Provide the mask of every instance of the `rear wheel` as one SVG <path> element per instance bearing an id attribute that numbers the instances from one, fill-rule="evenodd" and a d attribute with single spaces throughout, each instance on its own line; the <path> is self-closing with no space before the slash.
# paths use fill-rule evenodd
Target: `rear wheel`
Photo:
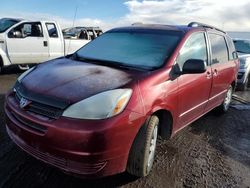
<path id="1" fill-rule="evenodd" d="M 158 128 L 159 120 L 157 116 L 153 115 L 141 128 L 135 139 L 129 154 L 128 162 L 127 166 L 127 170 L 129 173 L 138 177 L 142 177 L 147 176 L 152 168 L 155 154 L 158 131 Z"/>
<path id="2" fill-rule="evenodd" d="M 230 104 L 232 100 L 233 91 L 233 87 L 231 85 L 227 91 L 226 95 L 222 104 L 218 107 L 217 106 L 217 111 L 220 113 L 226 113 L 228 110 L 230 106 Z"/>

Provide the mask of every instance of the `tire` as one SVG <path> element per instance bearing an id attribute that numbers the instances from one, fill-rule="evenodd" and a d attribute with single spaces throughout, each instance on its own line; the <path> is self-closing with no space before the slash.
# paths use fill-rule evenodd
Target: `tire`
<path id="1" fill-rule="evenodd" d="M 153 164 L 156 147 L 157 136 L 158 132 L 158 128 L 159 120 L 157 116 L 154 115 L 150 117 L 150 118 L 141 128 L 138 133 L 135 139 L 131 149 L 130 152 L 127 165 L 127 172 L 135 176 L 140 177 L 144 177 L 148 175 L 152 168 Z"/>
<path id="2" fill-rule="evenodd" d="M 216 108 L 218 109 L 216 109 L 219 114 L 223 114 L 227 112 L 230 106 L 231 101 L 232 101 L 233 88 L 230 84 L 230 87 L 228 89 L 225 97 L 222 104 L 221 105 Z"/>

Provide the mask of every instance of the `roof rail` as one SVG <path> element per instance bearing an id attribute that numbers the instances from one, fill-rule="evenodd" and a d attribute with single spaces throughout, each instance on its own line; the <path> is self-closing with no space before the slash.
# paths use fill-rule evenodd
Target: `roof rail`
<path id="1" fill-rule="evenodd" d="M 192 22 L 188 24 L 188 27 L 198 27 L 209 28 L 214 29 L 221 32 L 226 33 L 226 32 L 216 27 L 209 25 L 198 22 Z"/>

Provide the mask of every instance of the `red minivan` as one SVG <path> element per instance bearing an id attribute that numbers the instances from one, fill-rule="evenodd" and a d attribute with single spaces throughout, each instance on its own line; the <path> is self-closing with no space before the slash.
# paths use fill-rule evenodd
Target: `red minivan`
<path id="1" fill-rule="evenodd" d="M 126 170 L 133 175 L 141 177 L 148 175 L 153 165 L 157 136 L 168 139 L 183 128 L 216 107 L 221 112 L 226 112 L 229 107 L 236 82 L 239 64 L 232 39 L 224 32 L 208 25 L 193 22 L 186 26 L 152 25 L 136 24 L 130 27 L 115 28 L 105 33 L 69 56 L 56 59 L 39 65 L 23 73 L 18 79 L 13 89 L 7 94 L 5 108 L 6 115 L 7 131 L 12 140 L 21 148 L 36 158 L 59 168 L 65 172 L 85 177 L 100 177 L 120 173 Z"/>

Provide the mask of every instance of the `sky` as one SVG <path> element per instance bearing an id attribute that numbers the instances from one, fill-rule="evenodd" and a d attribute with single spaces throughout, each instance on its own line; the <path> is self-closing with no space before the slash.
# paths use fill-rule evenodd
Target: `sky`
<path id="1" fill-rule="evenodd" d="M 31 20 L 54 20 L 59 22 L 63 28 L 74 26 L 99 26 L 105 30 L 120 26 L 130 25 L 137 22 L 148 23 L 172 24 L 179 25 L 185 25 L 192 21 L 198 21 L 214 25 L 227 31 L 250 31 L 250 15 L 249 11 L 250 7 L 250 0 L 164 0 L 66 0 L 68 1 L 60 0 L 1 0 L 0 13 L 0 17 L 16 17 Z"/>

